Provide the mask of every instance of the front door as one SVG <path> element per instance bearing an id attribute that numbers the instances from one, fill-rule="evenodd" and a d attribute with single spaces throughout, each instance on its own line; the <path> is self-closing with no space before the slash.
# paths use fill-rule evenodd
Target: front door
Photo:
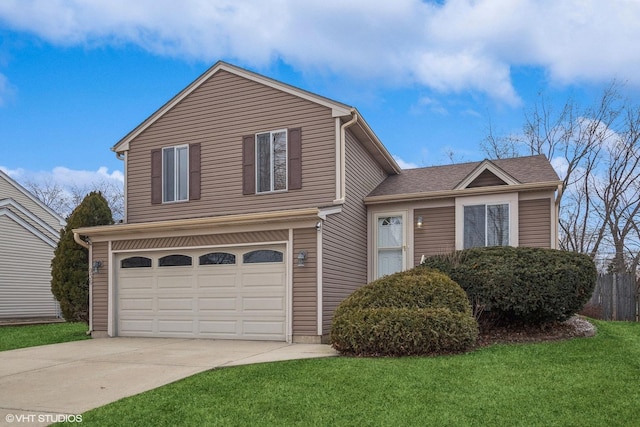
<path id="1" fill-rule="evenodd" d="M 397 272 L 401 271 L 405 269 L 405 251 L 406 247 L 405 242 L 404 215 L 387 215 L 382 214 L 377 215 L 376 228 L 376 233 L 377 251 L 376 255 L 377 265 L 376 270 L 377 278 Z"/>

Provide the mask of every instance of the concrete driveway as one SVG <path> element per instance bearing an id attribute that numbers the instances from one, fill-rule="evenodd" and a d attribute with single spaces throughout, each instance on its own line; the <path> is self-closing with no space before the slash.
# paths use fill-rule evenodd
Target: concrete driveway
<path id="1" fill-rule="evenodd" d="M 234 341 L 150 338 L 110 338 L 88 340 L 0 352 L 0 425 L 47 425 L 62 419 L 66 415 L 76 415 L 99 406 L 164 385 L 197 373 L 214 368 L 274 361 L 332 356 L 336 354 L 328 345 L 302 344 L 289 344 L 277 342 Z"/>

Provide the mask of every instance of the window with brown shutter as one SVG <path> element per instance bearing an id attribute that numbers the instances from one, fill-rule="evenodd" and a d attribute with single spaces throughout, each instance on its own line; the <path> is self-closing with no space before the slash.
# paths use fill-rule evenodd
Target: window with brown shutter
<path id="1" fill-rule="evenodd" d="M 151 204 L 162 204 L 162 150 L 156 149 L 151 151 Z"/>
<path id="2" fill-rule="evenodd" d="M 255 173 L 256 175 L 255 166 L 255 135 L 243 136 L 243 194 L 246 195 L 255 194 Z"/>
<path id="3" fill-rule="evenodd" d="M 201 147 L 199 143 L 189 144 L 189 200 L 199 200 L 201 196 Z"/>
<path id="4" fill-rule="evenodd" d="M 259 134 L 243 136 L 243 194 L 247 195 L 259 193 L 275 192 L 302 189 L 301 144 L 301 128 L 287 129 L 259 133 Z"/>
<path id="5" fill-rule="evenodd" d="M 289 146 L 288 153 L 288 189 L 293 190 L 302 189 L 302 166 L 301 159 L 302 161 L 301 144 L 301 128 L 294 128 L 288 130 L 288 142 Z"/>
<path id="6" fill-rule="evenodd" d="M 201 144 L 192 144 L 151 150 L 151 204 L 192 200 L 199 200 L 201 196 Z"/>

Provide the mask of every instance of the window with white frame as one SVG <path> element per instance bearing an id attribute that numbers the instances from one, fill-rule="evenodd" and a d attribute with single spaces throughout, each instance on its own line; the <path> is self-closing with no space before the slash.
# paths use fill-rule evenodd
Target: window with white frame
<path id="1" fill-rule="evenodd" d="M 487 246 L 506 246 L 510 245 L 510 235 L 509 204 L 480 204 L 476 205 L 464 205 L 464 222 L 463 226 L 464 244 L 464 248 L 480 247 Z"/>
<path id="2" fill-rule="evenodd" d="M 163 202 L 185 201 L 189 199 L 188 183 L 189 167 L 188 163 L 189 151 L 188 145 L 163 148 L 162 153 L 162 166 Z"/>
<path id="3" fill-rule="evenodd" d="M 375 277 L 378 278 L 398 272 L 403 271 L 406 267 L 406 261 L 405 250 L 406 244 L 405 213 L 390 214 L 382 213 L 376 215 L 375 246 L 376 244 L 375 265 Z"/>
<path id="4" fill-rule="evenodd" d="M 280 191 L 287 189 L 287 130 L 278 130 L 256 134 L 256 185 L 257 193 Z"/>

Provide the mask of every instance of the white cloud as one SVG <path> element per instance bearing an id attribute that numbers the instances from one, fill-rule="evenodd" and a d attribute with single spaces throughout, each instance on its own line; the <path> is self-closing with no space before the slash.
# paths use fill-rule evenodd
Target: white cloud
<path id="1" fill-rule="evenodd" d="M 19 183 L 23 184 L 27 183 L 57 185 L 65 189 L 81 189 L 90 188 L 95 185 L 106 183 L 122 186 L 124 182 L 124 176 L 121 171 L 115 170 L 111 172 L 105 167 L 100 167 L 97 171 L 75 170 L 64 167 L 56 167 L 49 171 L 31 171 L 20 168 L 16 169 L 9 169 L 0 165 L 0 169 Z"/>
<path id="2" fill-rule="evenodd" d="M 399 157 L 395 155 L 393 155 L 393 157 L 396 162 L 400 167 L 402 169 L 414 169 L 419 167 L 417 164 L 410 162 L 405 161 Z"/>
<path id="3" fill-rule="evenodd" d="M 519 105 L 520 99 L 512 84 L 512 68 L 522 66 L 543 67 L 552 80 L 563 84 L 578 81 L 606 81 L 617 78 L 640 86 L 640 52 L 635 45 L 640 36 L 640 2 L 631 0 L 450 0 L 440 4 L 415 0 L 358 0 L 347 2 L 332 0 L 277 0 L 262 2 L 246 0 L 136 0 L 105 0 L 88 2 L 77 0 L 3 0 L 0 4 L 0 21 L 6 27 L 33 33 L 50 42 L 62 45 L 93 45 L 132 43 L 157 54 L 183 57 L 211 62 L 223 57 L 251 66 L 266 67 L 278 58 L 300 70 L 337 73 L 356 79 L 382 79 L 389 85 L 420 85 L 445 93 L 471 91 L 485 94 L 510 105 Z"/>
<path id="4" fill-rule="evenodd" d="M 551 164 L 554 169 L 558 175 L 563 180 L 567 173 L 569 165 L 567 159 L 564 157 L 555 157 L 550 160 Z"/>

